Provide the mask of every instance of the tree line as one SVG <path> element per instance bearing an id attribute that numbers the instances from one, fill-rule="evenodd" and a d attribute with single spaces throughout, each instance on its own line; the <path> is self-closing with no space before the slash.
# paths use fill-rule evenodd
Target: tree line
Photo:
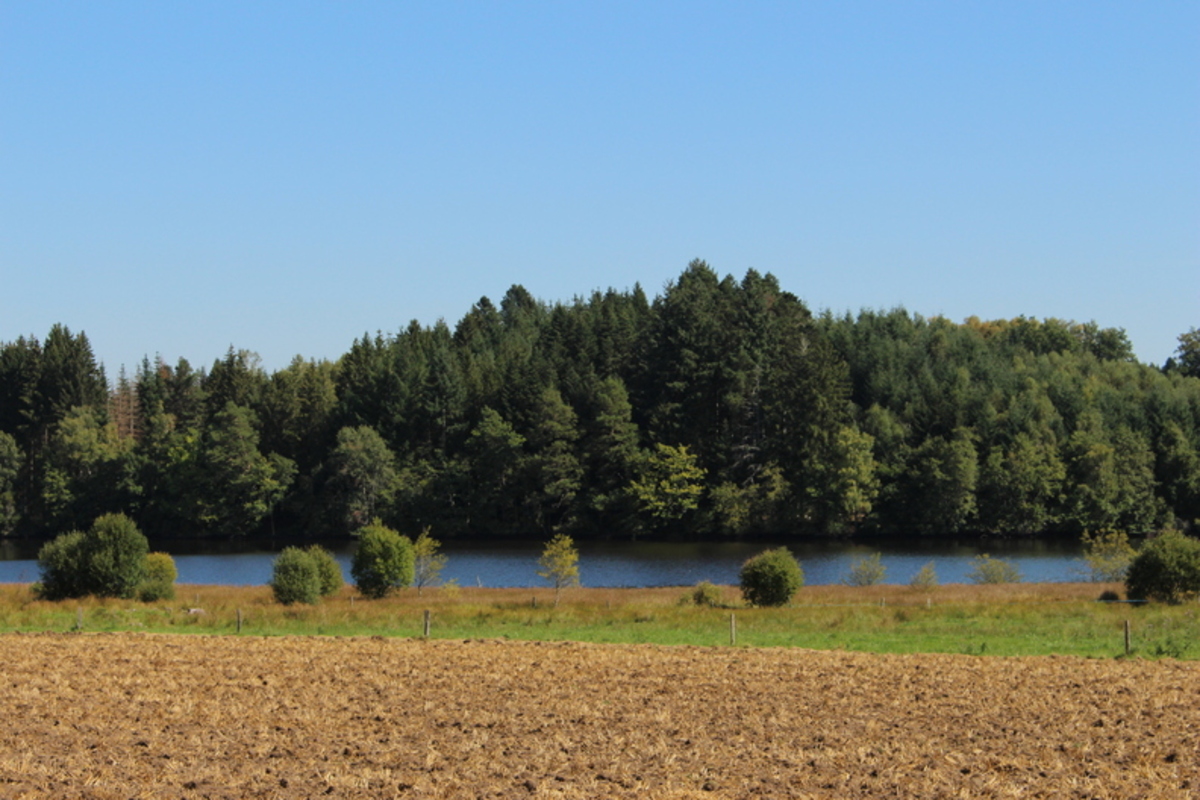
<path id="1" fill-rule="evenodd" d="M 126 513 L 150 536 L 240 536 L 268 530 L 299 536 L 343 535 L 377 519 L 403 531 L 432 530 L 441 538 L 635 537 L 1041 535 L 1117 529 L 1139 535 L 1200 518 L 1200 332 L 1183 333 L 1176 357 L 1161 367 L 1137 363 L 1123 330 L 1051 319 L 967 320 L 963 324 L 897 310 L 815 315 L 772 276 L 750 271 L 739 281 L 695 260 L 653 300 L 638 286 L 547 304 L 514 285 L 497 305 L 482 297 L 453 328 L 443 322 L 362 336 L 336 361 L 302 359 L 269 374 L 251 352 L 232 348 L 206 368 L 148 359 L 109 382 L 85 335 L 56 324 L 43 341 L 31 336 L 0 344 L 0 533 L 46 535 L 85 527 L 104 513 Z"/>

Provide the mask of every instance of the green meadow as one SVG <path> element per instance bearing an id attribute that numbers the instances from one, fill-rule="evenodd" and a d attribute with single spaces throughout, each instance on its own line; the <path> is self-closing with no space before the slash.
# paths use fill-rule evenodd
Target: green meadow
<path id="1" fill-rule="evenodd" d="M 996 656 L 1069 655 L 1106 658 L 1126 656 L 1125 631 L 1128 622 L 1131 657 L 1200 659 L 1200 604 L 1163 605 L 1099 602 L 1100 593 L 1120 591 L 1120 584 L 1070 584 L 948 585 L 919 590 L 902 586 L 818 586 L 802 588 L 791 605 L 780 608 L 745 608 L 735 587 L 721 587 L 718 606 L 697 606 L 687 601 L 689 588 L 617 589 L 566 589 L 556 607 L 551 589 L 427 588 L 420 594 L 410 587 L 382 600 L 365 600 L 349 587 L 316 605 L 279 605 L 267 587 L 180 586 L 175 600 L 155 603 L 95 598 L 58 602 L 37 601 L 28 585 L 0 584 L 0 632 L 134 631 L 210 635 L 424 636 L 427 612 L 431 638 L 490 638 L 709 646 L 784 647 L 888 653 L 938 652 Z"/>

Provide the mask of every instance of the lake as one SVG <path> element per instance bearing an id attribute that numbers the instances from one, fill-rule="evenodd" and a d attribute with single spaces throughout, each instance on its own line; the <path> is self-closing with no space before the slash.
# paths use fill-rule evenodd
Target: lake
<path id="1" fill-rule="evenodd" d="M 845 542 L 806 542 L 787 545 L 801 562 L 807 585 L 842 583 L 855 560 L 879 551 L 887 571 L 884 583 L 906 585 L 925 564 L 932 564 L 940 583 L 967 583 L 972 559 L 985 552 L 1016 564 L 1026 582 L 1069 582 L 1089 579 L 1079 543 L 1064 541 L 991 540 L 984 545 L 933 540 L 902 544 L 852 544 Z M 719 584 L 737 584 L 738 569 L 748 557 L 779 544 L 736 542 L 724 543 L 586 542 L 580 544 L 580 575 L 583 586 L 616 587 L 690 586 L 704 580 Z M 441 578 L 466 586 L 527 587 L 547 585 L 536 573 L 542 542 L 448 542 L 442 550 L 449 560 Z M 276 552 L 263 542 L 174 542 L 168 549 L 175 559 L 181 584 L 263 585 L 269 582 Z M 0 583 L 33 582 L 39 578 L 34 543 L 0 542 Z M 332 547 L 349 582 L 350 561 L 355 545 L 351 540 Z"/>

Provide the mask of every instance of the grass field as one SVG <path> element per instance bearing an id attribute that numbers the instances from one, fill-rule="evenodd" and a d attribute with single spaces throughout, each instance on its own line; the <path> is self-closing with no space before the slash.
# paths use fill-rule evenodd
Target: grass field
<path id="1" fill-rule="evenodd" d="M 960 655 L 885 655 L 786 648 L 676 647 L 478 640 L 62 633 L 0 635 L 0 717 L 0 798 L 113 800 L 171 798 L 751 798 L 1192 798 L 1200 789 L 1200 664 L 1167 660 L 1051 658 L 982 658 Z"/>
<path id="2" fill-rule="evenodd" d="M 724 587 L 724 607 L 714 608 L 680 604 L 684 588 L 566 590 L 557 608 L 550 589 L 428 588 L 421 597 L 411 588 L 385 600 L 363 600 L 351 587 L 315 606 L 280 606 L 265 587 L 180 586 L 176 601 L 151 604 L 114 600 L 89 600 L 48 603 L 35 600 L 26 585 L 0 585 L 0 632 L 123 631 L 236 634 L 240 611 L 243 635 L 377 635 L 407 637 L 423 635 L 425 611 L 430 613 L 430 636 L 436 639 L 495 638 L 522 640 L 715 646 L 731 644 L 730 616 L 734 617 L 738 646 L 778 646 L 885 653 L 923 652 L 1013 656 L 1058 654 L 1094 657 L 1125 656 L 1125 622 L 1132 632 L 1132 654 L 1141 657 L 1200 658 L 1200 604 L 1136 606 L 1096 601 L 1103 590 L 1119 591 L 1119 585 L 1069 584 L 948 585 L 920 591 L 904 586 L 816 586 L 803 588 L 791 606 L 777 609 L 742 608 L 736 588 Z"/>

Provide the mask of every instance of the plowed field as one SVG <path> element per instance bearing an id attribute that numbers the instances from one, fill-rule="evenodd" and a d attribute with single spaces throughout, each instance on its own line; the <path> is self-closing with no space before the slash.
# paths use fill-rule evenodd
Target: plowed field
<path id="1" fill-rule="evenodd" d="M 936 655 L 887 656 L 785 649 L 709 648 L 386 639 L 197 637 L 124 634 L 0 635 L 0 798 L 487 797 L 744 797 L 897 798 L 974 797 L 1179 798 L 1200 796 L 1200 664 L 1055 658 L 1010 659 Z"/>

